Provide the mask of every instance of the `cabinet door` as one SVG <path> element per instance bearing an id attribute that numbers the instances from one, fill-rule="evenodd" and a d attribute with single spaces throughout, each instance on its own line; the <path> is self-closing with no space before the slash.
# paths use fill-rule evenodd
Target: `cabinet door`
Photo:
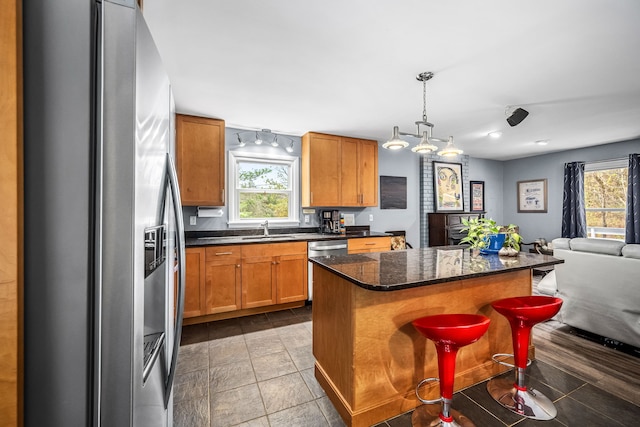
<path id="1" fill-rule="evenodd" d="M 225 121 L 184 115 L 176 115 L 176 150 L 178 179 L 181 195 L 182 204 L 186 206 L 224 206 L 225 165 L 224 156 L 224 135 Z"/>
<path id="2" fill-rule="evenodd" d="M 275 273 L 275 261 L 272 256 L 261 256 L 259 257 L 253 257 L 243 258 L 242 263 L 242 309 L 276 304 Z"/>
<path id="3" fill-rule="evenodd" d="M 302 184 L 302 206 L 340 206 L 340 137 L 336 136 L 313 133 L 306 133 L 302 139 Z"/>
<path id="4" fill-rule="evenodd" d="M 277 277 L 277 304 L 299 301 L 303 301 L 307 299 L 308 291 L 308 284 L 307 275 L 308 263 L 306 254 L 296 254 L 292 255 L 285 255 L 276 257 Z"/>
<path id="5" fill-rule="evenodd" d="M 211 314 L 237 310 L 241 309 L 241 251 L 240 246 L 221 246 L 219 247 L 208 247 L 206 250 L 206 259 L 205 308 L 206 314 Z"/>
<path id="6" fill-rule="evenodd" d="M 359 206 L 361 203 L 361 192 L 360 185 L 358 154 L 360 141 L 352 138 L 342 138 L 341 147 L 341 201 L 339 206 Z"/>
<path id="7" fill-rule="evenodd" d="M 358 172 L 360 192 L 360 206 L 378 206 L 378 145 L 376 141 L 364 140 L 360 140 L 359 144 L 358 161 Z"/>
<path id="8" fill-rule="evenodd" d="M 186 318 L 200 316 L 205 314 L 204 310 L 205 266 L 205 248 L 186 248 L 185 253 L 185 295 L 183 316 Z"/>

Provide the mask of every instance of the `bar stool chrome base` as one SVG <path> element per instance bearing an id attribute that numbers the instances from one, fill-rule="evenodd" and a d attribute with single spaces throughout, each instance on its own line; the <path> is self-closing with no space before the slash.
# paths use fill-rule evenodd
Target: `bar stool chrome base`
<path id="1" fill-rule="evenodd" d="M 556 417 L 557 413 L 557 409 L 551 400 L 534 389 L 525 390 L 521 390 L 516 387 L 512 378 L 494 378 L 487 383 L 487 389 L 492 398 L 509 410 L 519 415 L 538 420 L 550 420 Z"/>
<path id="2" fill-rule="evenodd" d="M 412 427 L 476 427 L 474 423 L 468 418 L 455 409 L 450 409 L 449 412 L 452 419 L 450 422 L 445 421 L 440 418 L 441 405 L 437 404 L 426 404 L 418 407 L 413 411 L 412 418 Z"/>

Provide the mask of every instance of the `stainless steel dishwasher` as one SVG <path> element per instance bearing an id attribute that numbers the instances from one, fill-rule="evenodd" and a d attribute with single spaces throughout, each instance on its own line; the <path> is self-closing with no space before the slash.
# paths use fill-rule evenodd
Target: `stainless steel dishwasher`
<path id="1" fill-rule="evenodd" d="M 315 257 L 338 255 L 343 255 L 347 254 L 347 239 L 338 239 L 336 240 L 314 241 L 308 241 L 308 258 Z M 308 270 L 308 300 L 311 301 L 313 294 L 313 264 L 309 261 Z"/>

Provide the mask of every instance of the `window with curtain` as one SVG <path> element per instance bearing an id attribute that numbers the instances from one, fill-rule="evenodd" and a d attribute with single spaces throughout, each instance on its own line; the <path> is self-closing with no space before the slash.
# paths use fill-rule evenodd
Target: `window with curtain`
<path id="1" fill-rule="evenodd" d="M 283 226 L 299 225 L 299 214 L 298 185 L 299 177 L 297 157 L 235 152 L 229 152 L 229 186 L 230 190 L 229 199 L 229 226 L 255 226 L 267 219 L 270 224 Z"/>
<path id="2" fill-rule="evenodd" d="M 628 169 L 628 159 L 606 161 L 585 163 L 584 191 L 586 214 L 587 237 L 625 239 L 625 216 L 627 201 Z"/>

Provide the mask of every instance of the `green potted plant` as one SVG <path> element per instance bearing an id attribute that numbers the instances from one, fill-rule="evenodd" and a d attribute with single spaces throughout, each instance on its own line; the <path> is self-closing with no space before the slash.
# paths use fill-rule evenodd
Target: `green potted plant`
<path id="1" fill-rule="evenodd" d="M 517 256 L 520 250 L 520 246 L 522 241 L 522 237 L 518 232 L 518 227 L 514 224 L 509 224 L 508 226 L 503 228 L 502 232 L 506 234 L 505 241 L 503 247 L 499 250 L 499 255 L 506 256 Z"/>
<path id="2" fill-rule="evenodd" d="M 500 228 L 493 219 L 487 218 L 477 218 L 467 219 L 463 218 L 461 223 L 465 226 L 460 230 L 467 233 L 465 237 L 461 239 L 460 244 L 468 244 L 472 252 L 476 252 L 489 246 L 489 236 L 498 234 Z"/>

